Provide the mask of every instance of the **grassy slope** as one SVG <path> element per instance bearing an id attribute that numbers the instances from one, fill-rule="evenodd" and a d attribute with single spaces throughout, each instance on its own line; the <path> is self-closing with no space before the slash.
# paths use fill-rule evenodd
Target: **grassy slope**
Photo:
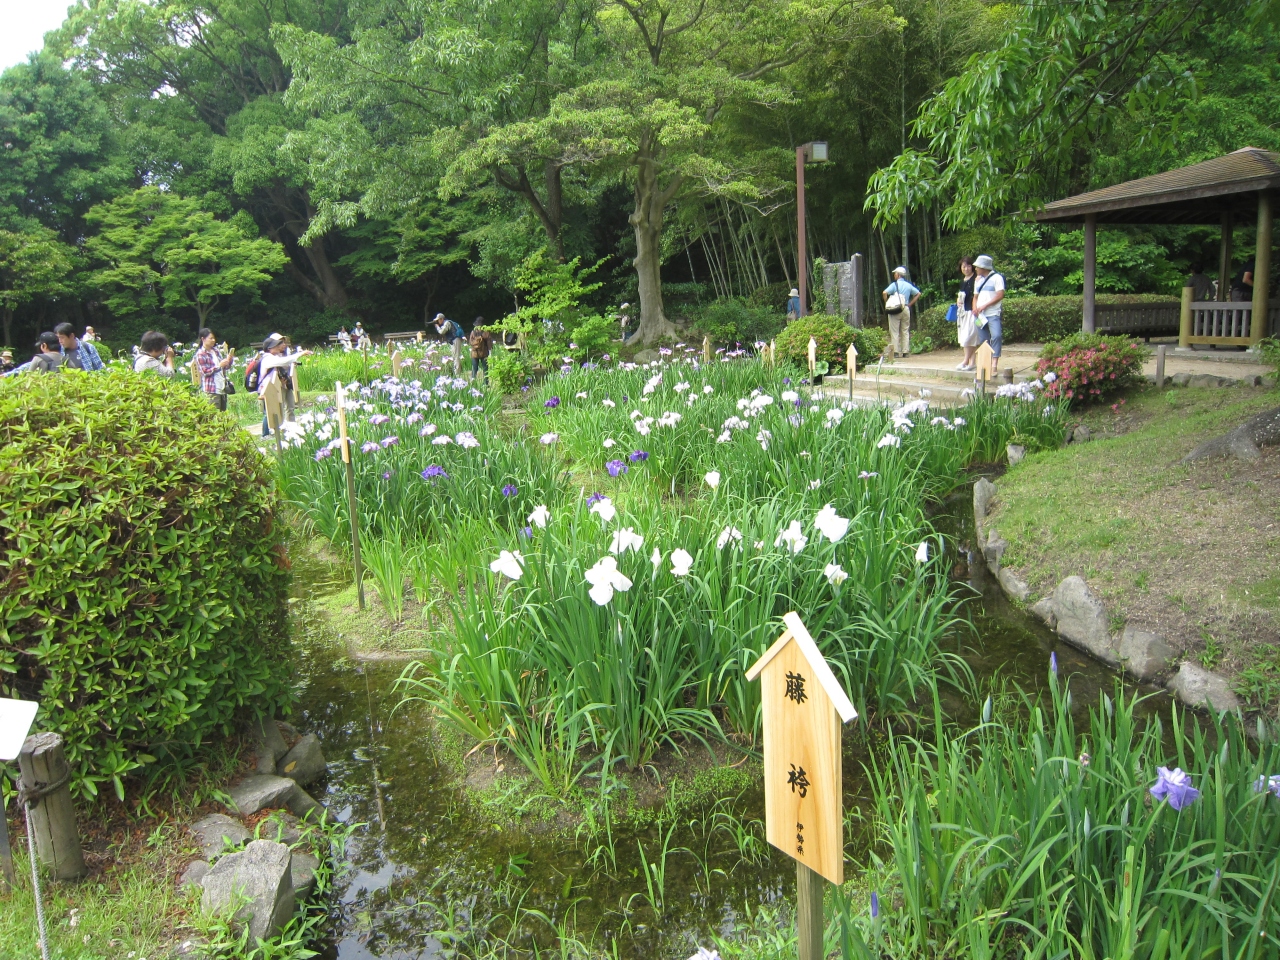
<path id="1" fill-rule="evenodd" d="M 1000 480 L 998 498 L 989 523 L 1013 544 L 1005 560 L 1043 596 L 1066 575 L 1081 574 L 1105 600 L 1116 628 L 1125 623 L 1163 633 L 1183 653 L 1239 678 L 1257 701 L 1280 702 L 1280 570 L 1280 450 L 1267 451 L 1259 461 L 1213 460 L 1185 466 L 1177 462 L 1199 442 L 1226 431 L 1254 413 L 1280 404 L 1280 394 L 1271 389 L 1139 391 L 1115 412 L 1105 406 L 1082 416 L 1096 439 L 1030 457 Z"/>

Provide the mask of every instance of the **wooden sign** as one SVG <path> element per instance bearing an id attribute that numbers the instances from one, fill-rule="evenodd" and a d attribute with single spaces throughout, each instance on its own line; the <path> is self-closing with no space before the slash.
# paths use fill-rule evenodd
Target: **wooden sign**
<path id="1" fill-rule="evenodd" d="M 837 886 L 843 882 L 843 843 L 841 725 L 857 717 L 855 710 L 797 613 L 785 614 L 786 632 L 746 671 L 749 682 L 760 676 L 763 714 L 766 837 L 770 843 Z"/>
<path id="2" fill-rule="evenodd" d="M 281 450 L 280 427 L 283 416 L 283 388 L 279 375 L 271 377 L 262 391 L 262 399 L 268 427 L 274 435 L 278 454 Z"/>
<path id="3" fill-rule="evenodd" d="M 776 366 L 776 340 L 772 340 L 769 346 L 769 360 L 770 366 Z"/>
<path id="4" fill-rule="evenodd" d="M 390 359 L 391 371 L 393 378 L 400 379 L 401 371 L 403 364 L 403 358 L 398 350 L 393 352 Z"/>
<path id="5" fill-rule="evenodd" d="M 33 701 L 0 698 L 0 761 L 9 761 L 18 757 L 37 712 L 38 704 Z M 0 809 L 0 892 L 9 892 L 15 888 L 16 880 L 7 828 L 7 820 Z"/>
<path id="6" fill-rule="evenodd" d="M 353 554 L 353 569 L 357 591 L 358 605 L 360 610 L 365 610 L 365 599 L 363 587 L 363 574 L 360 544 L 358 504 L 355 486 L 354 469 L 351 458 L 350 445 L 346 415 L 345 389 L 340 381 L 336 383 L 335 400 L 339 424 L 342 457 L 344 464 L 349 502 L 349 514 Z"/>
<path id="7" fill-rule="evenodd" d="M 994 360 L 994 352 L 989 341 L 983 341 L 978 348 L 976 354 L 975 378 L 984 382 L 994 380 L 993 364 Z"/>
<path id="8" fill-rule="evenodd" d="M 202 388 L 202 381 L 198 365 L 195 359 L 193 358 L 189 365 L 192 385 L 197 388 Z"/>
<path id="9" fill-rule="evenodd" d="M 846 371 L 848 378 L 848 386 L 849 398 L 852 402 L 853 396 L 853 388 L 857 365 L 857 358 L 858 354 L 856 348 L 851 341 L 847 351 L 846 362 Z"/>
<path id="10" fill-rule="evenodd" d="M 808 361 L 810 377 L 811 384 L 816 372 L 817 346 L 815 338 L 811 337 L 808 344 Z"/>
<path id="11" fill-rule="evenodd" d="M 712 345 L 709 336 L 704 336 L 703 349 L 704 363 L 712 363 Z"/>

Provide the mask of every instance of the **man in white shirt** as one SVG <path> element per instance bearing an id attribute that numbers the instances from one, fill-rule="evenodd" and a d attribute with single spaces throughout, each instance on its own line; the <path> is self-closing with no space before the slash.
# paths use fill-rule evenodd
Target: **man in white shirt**
<path id="1" fill-rule="evenodd" d="M 174 357 L 174 350 L 163 333 L 156 331 L 148 331 L 140 338 L 140 350 L 135 360 L 134 369 L 136 373 L 150 372 L 171 379 L 175 376 Z"/>
<path id="2" fill-rule="evenodd" d="M 980 255 L 974 262 L 976 276 L 973 299 L 975 322 L 979 328 L 979 342 L 990 342 L 993 353 L 991 369 L 995 373 L 1001 353 L 1003 340 L 1002 319 L 1002 303 L 1005 293 L 1004 278 L 993 270 L 993 259 L 987 255 Z"/>

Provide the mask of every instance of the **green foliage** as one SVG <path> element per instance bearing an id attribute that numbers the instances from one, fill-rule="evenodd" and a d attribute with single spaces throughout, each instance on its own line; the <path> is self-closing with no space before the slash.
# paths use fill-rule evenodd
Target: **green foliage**
<path id="1" fill-rule="evenodd" d="M 787 359 L 806 369 L 808 365 L 808 345 L 811 338 L 817 342 L 817 359 L 840 365 L 845 363 L 848 346 L 855 340 L 855 330 L 843 318 L 826 314 L 814 314 L 791 321 L 776 339 L 776 347 L 780 358 Z M 866 360 L 860 349 L 859 360 Z"/>
<path id="2" fill-rule="evenodd" d="M 785 325 L 785 314 L 775 305 L 763 305 L 737 298 L 727 298 L 716 300 L 700 309 L 694 317 L 694 327 L 697 332 L 711 337 L 713 343 L 725 345 L 739 344 L 748 345 L 758 342 L 768 342 L 778 335 Z"/>
<path id="3" fill-rule="evenodd" d="M 1272 375 L 1273 379 L 1280 381 L 1280 340 L 1274 337 L 1268 337 L 1259 342 L 1258 346 L 1259 352 L 1264 362 L 1273 367 L 1274 371 Z"/>
<path id="4" fill-rule="evenodd" d="M 522 351 L 506 349 L 498 345 L 489 356 L 488 374 L 491 385 L 500 392 L 506 394 L 514 393 L 527 383 L 532 372 L 531 367 Z"/>
<path id="5" fill-rule="evenodd" d="M 987 698 L 981 722 L 966 730 L 947 725 L 938 706 L 930 738 L 891 735 L 884 761 L 873 764 L 877 819 L 892 853 L 881 866 L 880 915 L 872 921 L 844 910 L 843 927 L 868 941 L 845 957 L 940 955 L 974 957 L 1144 957 L 1259 956 L 1260 931 L 1274 929 L 1280 868 L 1271 852 L 1280 840 L 1280 800 L 1264 787 L 1280 763 L 1280 748 L 1271 737 L 1252 743 L 1240 720 L 1230 714 L 1201 723 L 1173 706 L 1167 729 L 1160 716 L 1145 716 L 1137 698 L 1119 686 L 1078 720 L 1066 684 L 1051 674 L 1048 701 Z M 1184 769 L 1199 796 L 1180 809 L 1149 794 L 1161 767 Z"/>
<path id="6" fill-rule="evenodd" d="M 1169 261 L 1166 249 L 1146 236 L 1115 230 L 1099 230 L 1097 238 L 1097 290 L 1118 293 L 1148 292 L 1179 296 L 1185 273 Z M 1043 271 L 1044 278 L 1037 288 L 1048 294 L 1073 294 L 1083 289 L 1083 229 L 1049 235 L 1052 242 L 1043 247 L 1029 249 L 1027 255 L 1028 263 L 1033 270 Z"/>
<path id="7" fill-rule="evenodd" d="M 1045 343 L 1068 337 L 1080 331 L 1083 317 L 1083 296 L 1027 296 L 1007 296 L 1003 302 L 1003 319 L 1004 339 L 1006 343 Z M 920 329 L 942 344 L 953 345 L 956 341 L 956 325 L 945 322 L 947 304 L 927 308 L 920 316 Z M 1150 295 L 1099 295 L 1096 301 L 1101 304 L 1119 303 L 1170 302 L 1170 296 Z"/>
<path id="8" fill-rule="evenodd" d="M 40 727 L 65 736 L 76 795 L 94 797 L 105 784 L 123 797 L 123 779 L 163 754 L 179 757 L 210 737 L 227 735 L 249 712 L 288 705 L 292 675 L 285 609 L 289 578 L 269 466 L 243 431 L 183 384 L 107 371 L 93 376 L 67 375 L 0 380 L 0 546 L 9 575 L 0 586 L 0 685 L 5 695 L 41 701 Z"/>
<path id="9" fill-rule="evenodd" d="M 32 226 L 19 233 L 0 229 L 0 309 L 3 313 L 5 343 L 12 346 L 11 321 L 15 308 L 40 296 L 55 297 L 72 290 L 71 274 L 79 262 L 74 248 L 60 242 L 53 231 L 39 226 Z"/>
<path id="10" fill-rule="evenodd" d="M 89 254 L 102 265 L 93 275 L 93 283 L 105 293 L 106 304 L 119 315 L 192 306 L 202 326 L 220 299 L 239 291 L 253 291 L 270 280 L 271 274 L 284 268 L 287 258 L 280 244 L 257 236 L 251 220 L 244 216 L 233 222 L 218 221 L 195 201 L 151 187 L 146 187 L 91 210 L 87 218 L 101 231 L 86 244 Z"/>

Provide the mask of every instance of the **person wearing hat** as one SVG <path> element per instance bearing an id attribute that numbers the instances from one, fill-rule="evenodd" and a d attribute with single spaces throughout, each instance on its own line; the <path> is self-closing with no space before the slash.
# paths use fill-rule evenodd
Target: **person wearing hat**
<path id="1" fill-rule="evenodd" d="M 152 330 L 144 333 L 139 342 L 140 350 L 133 367 L 135 373 L 150 372 L 171 380 L 175 375 L 174 358 L 175 352 L 164 333 Z"/>
<path id="2" fill-rule="evenodd" d="M 273 378 L 281 381 L 284 404 L 284 420 L 294 421 L 295 393 L 294 368 L 299 359 L 310 354 L 308 350 L 300 350 L 294 353 L 288 353 L 288 339 L 278 333 L 273 333 L 264 341 L 262 355 L 259 362 L 258 381 L 258 394 L 260 399 L 264 396 L 266 388 Z M 262 433 L 264 437 L 270 434 L 263 401 L 264 415 Z"/>
<path id="3" fill-rule="evenodd" d="M 15 365 L 13 361 L 13 355 L 11 350 L 6 349 L 0 352 L 0 374 L 8 373 L 14 369 Z"/>
<path id="4" fill-rule="evenodd" d="M 796 319 L 800 316 L 800 298 L 798 288 L 793 287 L 789 292 L 786 309 L 786 314 L 788 322 Z"/>
<path id="5" fill-rule="evenodd" d="M 628 329 L 630 322 L 630 304 L 625 302 L 620 305 L 618 317 L 621 333 L 621 340 L 624 344 L 628 337 Z"/>
<path id="6" fill-rule="evenodd" d="M 22 372 L 53 372 L 63 365 L 65 358 L 61 352 L 59 339 L 53 332 L 44 332 L 39 335 L 35 344 L 36 353 L 31 361 L 15 368 L 6 375 Z"/>
<path id="7" fill-rule="evenodd" d="M 882 292 L 882 298 L 888 317 L 888 324 L 893 357 L 905 357 L 910 355 L 909 328 L 911 309 L 919 299 L 922 292 L 907 280 L 908 272 L 906 266 L 897 266 L 893 272 L 893 281 Z"/>
<path id="8" fill-rule="evenodd" d="M 1003 338 L 1002 327 L 1002 303 L 1005 293 L 1004 277 L 994 271 L 993 259 L 987 255 L 979 255 L 973 264 L 977 277 L 974 286 L 973 309 L 980 342 L 989 342 L 993 353 L 991 371 L 994 376 L 1001 354 Z"/>

